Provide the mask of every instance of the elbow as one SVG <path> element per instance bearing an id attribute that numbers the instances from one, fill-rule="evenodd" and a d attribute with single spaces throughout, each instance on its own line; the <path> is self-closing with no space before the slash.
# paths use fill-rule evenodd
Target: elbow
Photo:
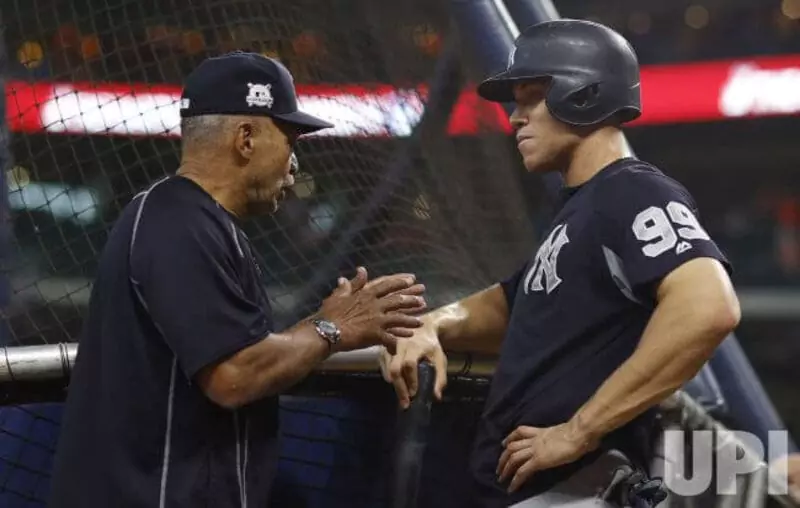
<path id="1" fill-rule="evenodd" d="M 245 387 L 243 380 L 244 376 L 239 367 L 225 362 L 216 367 L 211 374 L 208 382 L 204 384 L 203 389 L 207 397 L 217 405 L 230 410 L 234 410 L 246 404 Z"/>
<path id="2" fill-rule="evenodd" d="M 715 259 L 697 258 L 684 264 L 666 277 L 659 288 L 659 302 L 664 304 L 666 308 L 674 310 L 674 324 L 688 332 L 687 339 L 704 349 L 708 347 L 715 348 L 738 326 L 741 318 L 741 309 L 733 284 L 721 263 Z"/>
<path id="3" fill-rule="evenodd" d="M 737 298 L 736 300 L 726 307 L 720 314 L 716 324 L 717 328 L 721 331 L 723 331 L 726 336 L 737 328 L 741 319 L 741 309 Z"/>
<path id="4" fill-rule="evenodd" d="M 721 300 L 714 325 L 718 331 L 726 336 L 738 327 L 741 319 L 741 307 L 737 296 L 731 288 Z"/>
<path id="5" fill-rule="evenodd" d="M 737 328 L 741 319 L 741 310 L 740 305 L 735 293 L 732 292 L 718 299 L 715 304 L 705 306 L 704 318 L 705 328 L 709 336 L 714 338 L 716 342 L 715 347 Z"/>

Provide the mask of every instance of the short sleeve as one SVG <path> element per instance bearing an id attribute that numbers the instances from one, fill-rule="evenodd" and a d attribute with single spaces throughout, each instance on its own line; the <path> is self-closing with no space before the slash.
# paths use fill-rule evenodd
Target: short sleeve
<path id="1" fill-rule="evenodd" d="M 727 259 L 702 225 L 693 198 L 683 186 L 661 173 L 642 171 L 616 175 L 608 179 L 601 188 L 598 210 L 602 223 L 600 230 L 601 240 L 606 258 L 614 257 L 614 265 L 621 268 L 627 283 L 636 295 L 650 299 L 656 284 L 671 272 L 687 261 L 697 258 L 705 257 L 718 259 L 730 273 L 731 267 Z"/>
<path id="2" fill-rule="evenodd" d="M 509 311 L 513 308 L 514 303 L 517 291 L 525 271 L 525 266 L 523 266 L 507 278 L 500 281 L 500 285 L 504 293 Z"/>
<path id="3" fill-rule="evenodd" d="M 139 227 L 131 257 L 132 278 L 149 315 L 171 349 L 188 379 L 192 379 L 203 367 L 213 364 L 260 340 L 271 331 L 272 321 L 268 311 L 244 291 L 244 279 L 246 272 L 242 258 L 238 253 L 231 231 L 227 231 L 221 221 L 206 210 L 196 210 L 195 213 L 177 213 L 167 218 L 144 213 Z"/>

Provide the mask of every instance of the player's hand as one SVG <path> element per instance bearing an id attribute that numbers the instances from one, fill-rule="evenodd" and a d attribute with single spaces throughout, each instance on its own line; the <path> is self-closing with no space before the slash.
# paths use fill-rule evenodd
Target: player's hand
<path id="1" fill-rule="evenodd" d="M 788 490 L 789 495 L 795 502 L 800 503 L 800 453 L 794 453 L 774 460 L 770 466 L 770 469 L 781 475 L 786 474 L 789 489 Z"/>
<path id="2" fill-rule="evenodd" d="M 415 330 L 412 337 L 396 343 L 394 355 L 384 349 L 379 358 L 382 374 L 385 380 L 393 384 L 401 407 L 405 409 L 409 407 L 411 399 L 416 395 L 418 388 L 418 365 L 424 359 L 429 361 L 435 366 L 435 376 L 434 395 L 437 400 L 442 400 L 443 391 L 447 383 L 447 358 L 441 346 L 436 332 L 431 325 L 427 324 Z"/>
<path id="3" fill-rule="evenodd" d="M 524 426 L 517 427 L 503 442 L 504 451 L 501 455 L 496 472 L 500 484 L 511 479 L 508 489 L 509 493 L 517 490 L 538 471 L 544 470 L 573 462 L 597 447 L 574 429 L 571 424 L 566 423 L 546 428 L 539 428 Z"/>
<path id="4" fill-rule="evenodd" d="M 331 321 L 337 325 L 341 332 L 341 342 L 337 349 L 344 351 L 379 345 L 394 348 L 398 337 L 409 337 L 413 335 L 413 330 L 421 326 L 421 319 L 415 315 L 427 307 L 423 295 L 425 289 L 424 285 L 415 283 L 415 276 L 411 274 L 398 274 L 385 276 L 369 281 L 366 269 L 359 266 L 355 277 L 351 281 L 340 277 L 338 286 L 329 297 L 324 300 L 317 316 Z"/>
<path id="5" fill-rule="evenodd" d="M 788 481 L 789 485 L 789 493 L 795 502 L 800 503 L 800 453 L 790 454 L 786 459 Z"/>

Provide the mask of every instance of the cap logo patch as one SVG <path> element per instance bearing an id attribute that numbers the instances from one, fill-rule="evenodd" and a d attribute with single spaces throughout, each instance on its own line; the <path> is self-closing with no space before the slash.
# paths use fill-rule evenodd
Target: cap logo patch
<path id="1" fill-rule="evenodd" d="M 248 106 L 255 106 L 271 108 L 274 102 L 274 99 L 271 92 L 271 84 L 258 84 L 248 83 L 247 85 L 249 89 L 246 99 Z"/>

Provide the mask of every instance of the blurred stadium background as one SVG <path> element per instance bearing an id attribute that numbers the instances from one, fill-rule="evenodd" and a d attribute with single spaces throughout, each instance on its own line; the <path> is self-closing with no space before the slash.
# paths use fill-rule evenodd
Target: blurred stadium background
<path id="1" fill-rule="evenodd" d="M 338 124 L 336 129 L 300 143 L 301 176 L 294 193 L 276 216 L 247 224 L 270 270 L 266 281 L 283 325 L 307 314 L 328 290 L 336 274 L 364 263 L 376 273 L 413 269 L 428 285 L 435 305 L 482 287 L 513 270 L 532 251 L 541 228 L 547 225 L 549 198 L 541 181 L 524 174 L 502 110 L 480 102 L 471 87 L 482 75 L 481 67 L 463 42 L 471 36 L 453 26 L 448 0 L 369 1 L 365 0 L 6 0 L 0 5 L 5 56 L 0 74 L 5 89 L 3 139 L 4 207 L 1 236 L 4 271 L 0 345 L 19 346 L 77 341 L 99 250 L 120 209 L 140 190 L 178 167 L 178 98 L 183 77 L 205 57 L 236 49 L 257 51 L 280 59 L 294 72 L 303 107 Z M 658 165 L 687 186 L 698 201 L 705 225 L 733 261 L 744 318 L 736 335 L 791 433 L 800 437 L 800 151 L 800 0 L 562 0 L 554 2 L 562 16 L 597 20 L 618 29 L 633 43 L 643 66 L 644 116 L 626 130 L 637 155 Z M 325 500 L 349 481 L 309 470 L 326 468 L 319 443 L 334 443 L 341 460 L 344 442 L 360 475 L 370 461 L 357 453 L 359 432 L 392 413 L 391 403 L 351 397 L 334 402 L 317 398 L 286 400 L 284 416 L 298 442 L 289 446 L 283 472 L 308 488 L 318 474 L 319 500 L 294 500 L 288 506 L 333 506 Z M 59 415 L 59 404 L 20 405 L 6 390 L 7 406 L 0 409 L 0 506 L 43 506 Z M 467 415 L 463 400 L 456 416 L 444 415 L 438 422 Z M 316 434 L 316 448 L 302 448 Z"/>

